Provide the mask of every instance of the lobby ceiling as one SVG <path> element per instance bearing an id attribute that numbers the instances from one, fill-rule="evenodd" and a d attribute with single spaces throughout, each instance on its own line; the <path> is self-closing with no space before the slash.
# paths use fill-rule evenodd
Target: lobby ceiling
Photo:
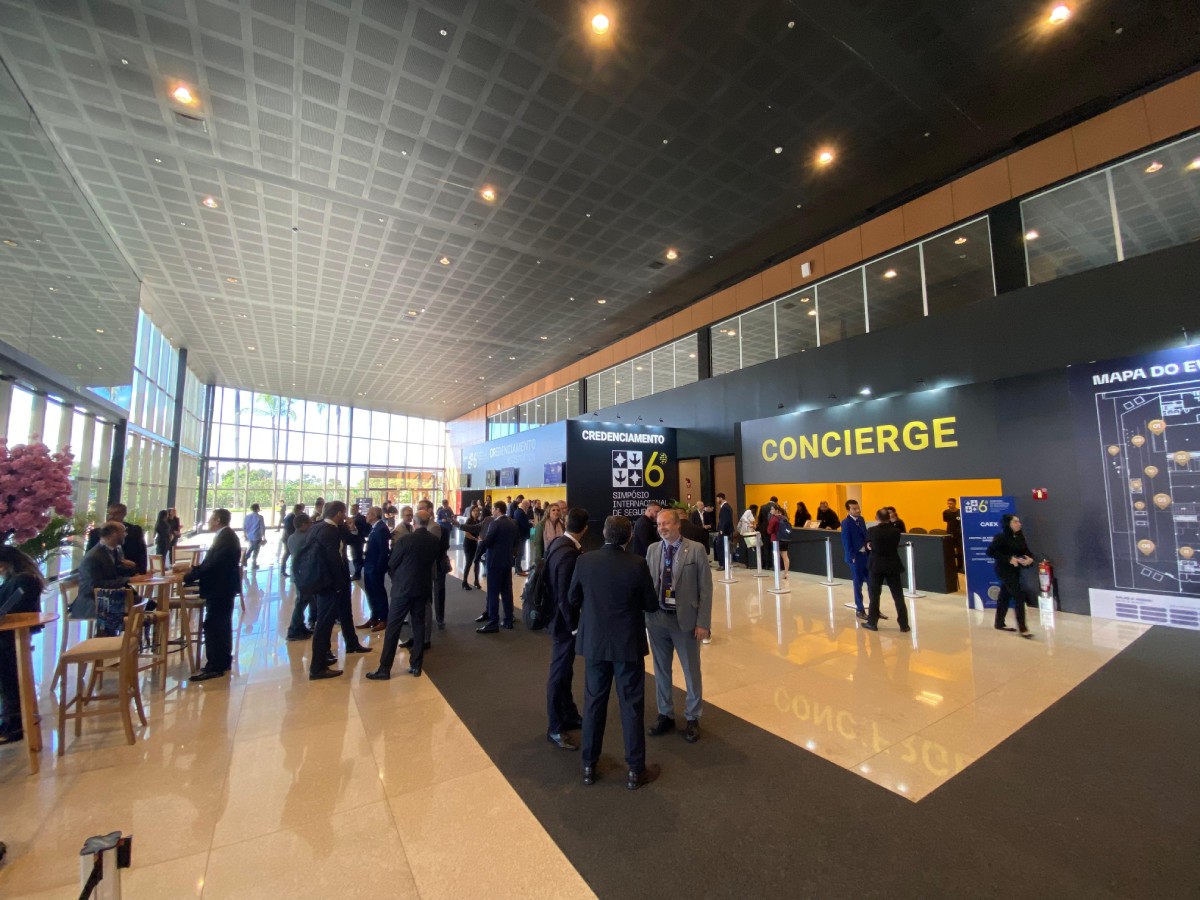
<path id="1" fill-rule="evenodd" d="M 1031 142 L 1196 64 L 1200 45 L 1200 5 L 1193 2 L 1080 2 L 1062 26 L 1046 23 L 1052 4 L 994 0 L 988 3 L 656 0 L 652 3 L 356 0 L 136 0 L 132 2 L 0 0 L 0 57 L 101 224 L 143 286 L 142 302 L 204 381 L 446 419 L 549 373 L 745 275 L 989 158 Z M 14 180 L 46 163 L 30 143 L 0 169 Z M 588 21 L 599 8 L 611 14 L 611 31 L 597 38 Z M 94 302 L 65 284 L 55 301 Z M 3 234 L 22 248 L 30 250 L 40 234 Z M 103 335 L 71 335 L 80 354 Z M 26 219 L 5 215 L 0 224 L 13 231 Z"/>

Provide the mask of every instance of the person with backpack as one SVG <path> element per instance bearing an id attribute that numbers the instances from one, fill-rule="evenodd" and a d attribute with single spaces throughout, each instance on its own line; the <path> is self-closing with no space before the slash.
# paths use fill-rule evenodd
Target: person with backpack
<path id="1" fill-rule="evenodd" d="M 768 539 L 772 542 L 778 542 L 779 562 L 780 572 L 783 579 L 788 579 L 789 564 L 788 551 L 792 528 L 787 512 L 782 506 L 775 505 L 772 509 L 767 526 Z"/>
<path id="2" fill-rule="evenodd" d="M 547 685 L 548 741 L 561 749 L 575 751 L 579 745 L 566 732 L 582 728 L 582 717 L 573 697 L 572 687 L 579 608 L 569 605 L 569 590 L 576 564 L 582 553 L 581 539 L 586 534 L 589 516 L 586 509 L 576 507 L 569 510 L 566 517 L 565 533 L 554 539 L 546 549 L 542 574 L 554 603 L 547 628 L 553 644 Z"/>
<path id="3" fill-rule="evenodd" d="M 332 652 L 332 633 L 334 622 L 340 619 L 346 653 L 365 653 L 371 650 L 358 641 L 350 608 L 351 581 L 342 538 L 347 509 L 343 501 L 333 501 L 323 505 L 324 518 L 310 528 L 300 552 L 293 562 L 293 576 L 299 589 L 311 592 L 317 612 L 310 656 L 309 679 L 318 680 L 340 676 L 344 672 L 331 666 L 337 658 Z"/>

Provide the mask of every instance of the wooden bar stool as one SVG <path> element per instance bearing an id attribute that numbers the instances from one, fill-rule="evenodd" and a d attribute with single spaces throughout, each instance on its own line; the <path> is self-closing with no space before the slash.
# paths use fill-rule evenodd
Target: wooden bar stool
<path id="1" fill-rule="evenodd" d="M 90 638 L 94 635 L 95 623 L 95 618 L 79 619 L 70 619 L 69 608 L 74 599 L 79 583 L 78 577 L 72 576 L 58 580 L 57 585 L 59 593 L 61 616 L 59 623 L 59 658 L 66 652 L 69 638 L 69 629 L 72 622 L 86 623 L 86 637 Z M 57 670 L 50 688 L 53 692 L 57 686 L 58 674 Z"/>
<path id="2" fill-rule="evenodd" d="M 129 703 L 134 704 L 142 725 L 147 725 L 138 680 L 138 657 L 146 603 L 132 605 L 126 618 L 124 632 L 121 636 L 91 638 L 73 646 L 59 658 L 56 677 L 61 674 L 58 717 L 58 756 L 64 755 L 66 721 L 72 718 L 75 722 L 75 736 L 81 735 L 83 718 L 118 713 L 121 717 L 128 744 L 135 742 Z M 67 669 L 71 664 L 77 667 L 75 696 L 67 702 Z M 104 674 L 116 674 L 118 682 L 116 693 L 96 693 L 97 688 L 103 689 Z M 88 704 L 115 701 L 114 705 L 89 709 Z M 85 688 L 85 674 L 89 664 L 93 669 Z"/>

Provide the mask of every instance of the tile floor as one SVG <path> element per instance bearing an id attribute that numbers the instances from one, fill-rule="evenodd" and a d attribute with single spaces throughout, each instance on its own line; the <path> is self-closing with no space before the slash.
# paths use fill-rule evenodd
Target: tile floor
<path id="1" fill-rule="evenodd" d="M 58 758 L 49 685 L 53 670 L 54 626 L 38 641 L 34 664 L 42 685 L 45 745 L 40 776 L 29 776 L 23 744 L 0 749 L 0 838 L 9 845 L 9 860 L 0 870 L 0 897 L 77 897 L 79 848 L 86 836 L 118 829 L 135 835 L 134 862 L 124 881 L 127 898 L 379 896 L 381 883 L 396 897 L 540 897 L 592 896 L 586 885 L 427 677 L 366 684 L 375 656 L 351 657 L 346 678 L 308 683 L 303 658 L 308 646 L 282 641 L 291 600 L 265 547 L 262 565 L 249 581 L 246 613 L 235 617 L 237 672 L 230 680 L 187 685 L 181 665 L 174 668 L 167 689 L 147 692 L 149 723 L 129 747 L 115 718 L 88 721 L 80 738 L 68 736 L 65 756 Z M 1031 613 L 1034 642 L 992 630 L 989 612 L 966 610 L 962 595 L 930 595 L 912 603 L 913 633 L 902 636 L 888 620 L 877 635 L 856 628 L 847 585 L 825 588 L 813 577 L 792 575 L 788 594 L 770 594 L 771 582 L 735 569 L 736 585 L 714 585 L 714 641 L 702 651 L 706 701 L 917 802 L 1056 701 L 1142 633 L 1143 626 L 1059 613 Z"/>

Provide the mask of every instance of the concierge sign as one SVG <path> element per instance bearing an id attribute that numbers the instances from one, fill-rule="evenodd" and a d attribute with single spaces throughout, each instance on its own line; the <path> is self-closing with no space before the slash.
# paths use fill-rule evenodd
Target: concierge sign
<path id="1" fill-rule="evenodd" d="M 745 484 L 899 481 L 994 477 L 996 470 L 996 428 L 992 385 L 984 384 L 846 404 L 741 423 L 741 450 Z"/>
<path id="2" fill-rule="evenodd" d="M 602 522 L 608 515 L 625 515 L 632 519 L 644 512 L 646 504 L 652 500 L 663 502 L 679 497 L 675 429 L 661 427 L 573 420 L 567 422 L 567 497 L 569 505 L 586 508 L 592 522 Z"/>

